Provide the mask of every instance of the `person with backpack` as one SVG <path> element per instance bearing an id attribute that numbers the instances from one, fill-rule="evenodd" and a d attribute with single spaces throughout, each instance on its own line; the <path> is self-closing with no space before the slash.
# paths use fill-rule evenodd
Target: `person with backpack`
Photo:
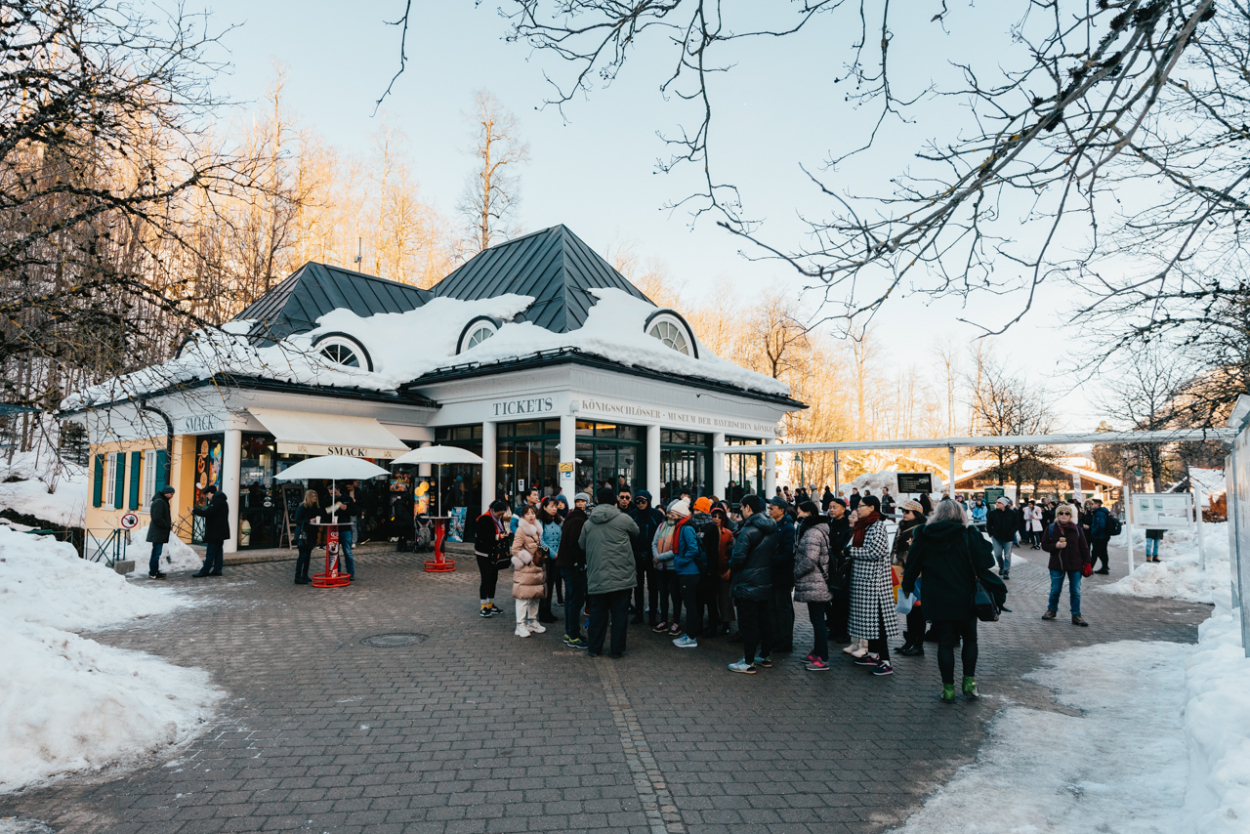
<path id="1" fill-rule="evenodd" d="M 971 700 L 979 697 L 975 678 L 978 656 L 977 619 L 973 605 L 976 581 L 979 580 L 1000 609 L 1007 595 L 1006 585 L 992 572 L 995 562 L 990 545 L 976 527 L 970 526 L 966 511 L 956 502 L 945 499 L 939 502 L 931 518 L 916 530 L 908 553 L 900 593 L 914 594 L 917 582 L 922 580 L 921 595 L 924 601 L 924 617 L 930 621 L 938 638 L 938 663 L 943 686 L 942 701 L 949 704 L 955 702 L 954 667 L 954 647 L 962 642 L 962 694 Z"/>
<path id="2" fill-rule="evenodd" d="M 1108 546 L 1110 538 L 1119 531 L 1112 529 L 1114 523 L 1118 527 L 1118 519 L 1114 519 L 1109 510 L 1103 507 L 1102 499 L 1095 498 L 1091 500 L 1093 508 L 1088 517 L 1086 527 L 1092 551 L 1092 562 L 1096 568 L 1100 559 L 1103 566 L 1092 572 L 1102 575 L 1110 574 L 1109 567 Z"/>
<path id="3" fill-rule="evenodd" d="M 698 647 L 697 638 L 701 631 L 701 618 L 698 600 L 698 591 L 703 569 L 706 562 L 701 539 L 691 519 L 691 512 L 688 504 L 680 499 L 669 508 L 670 517 L 675 517 L 675 545 L 671 566 L 674 579 L 678 585 L 681 601 L 686 613 L 686 629 L 671 641 L 679 648 L 694 648 Z M 678 612 L 675 607 L 673 623 L 679 623 Z"/>
<path id="4" fill-rule="evenodd" d="M 772 594 L 772 566 L 774 553 L 777 546 L 776 523 L 764 513 L 764 500 L 754 494 L 743 497 L 740 509 L 743 519 L 735 540 L 730 561 L 732 576 L 732 592 L 744 645 L 744 656 L 738 661 L 727 666 L 730 671 L 755 675 L 757 668 L 772 668 L 771 653 L 773 639 L 768 607 Z"/>
<path id="5" fill-rule="evenodd" d="M 827 624 L 832 596 L 828 588 L 829 552 L 829 526 L 814 502 L 806 501 L 798 505 L 797 512 L 799 522 L 797 527 L 793 571 L 794 601 L 806 604 L 813 631 L 814 644 L 812 650 L 805 659 L 805 669 L 809 671 L 825 671 L 829 669 L 828 629 Z"/>
<path id="6" fill-rule="evenodd" d="M 1042 620 L 1055 620 L 1065 577 L 1068 581 L 1069 588 L 1071 619 L 1073 625 L 1085 627 L 1089 625 L 1081 616 L 1080 599 L 1081 577 L 1089 575 L 1091 566 L 1090 548 L 1081 528 L 1075 521 L 1076 511 L 1069 505 L 1064 504 L 1056 508 L 1056 520 L 1043 534 L 1042 549 L 1051 554 L 1049 565 L 1051 580 L 1050 594 L 1047 608 Z"/>

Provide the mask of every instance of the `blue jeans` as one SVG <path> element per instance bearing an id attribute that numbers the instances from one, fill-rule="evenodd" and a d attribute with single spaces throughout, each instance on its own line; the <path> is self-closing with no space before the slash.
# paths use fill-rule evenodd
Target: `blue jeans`
<path id="1" fill-rule="evenodd" d="M 1052 611 L 1057 611 L 1065 575 L 1068 579 L 1071 615 L 1080 615 L 1080 593 L 1081 571 L 1066 571 L 1050 570 L 1051 580 L 1051 586 L 1048 609 Z"/>
<path id="2" fill-rule="evenodd" d="M 1159 539 L 1147 538 L 1145 541 L 1145 554 L 1148 559 L 1152 557 L 1158 557 L 1160 540 Z"/>
<path id="3" fill-rule="evenodd" d="M 565 635 L 571 637 L 579 637 L 581 633 L 581 618 L 586 599 L 586 575 L 584 569 L 576 568 L 561 568 L 560 572 L 564 582 L 564 594 Z"/>
<path id="4" fill-rule="evenodd" d="M 348 575 L 354 577 L 354 563 L 351 546 L 352 544 L 352 530 L 346 529 L 339 532 L 339 542 L 342 562 Z"/>
<path id="5" fill-rule="evenodd" d="M 1000 571 L 1000 575 L 1006 576 L 1010 573 L 1011 559 L 1011 554 L 1013 542 L 1002 542 L 995 539 L 991 541 L 993 554 Z"/>
<path id="6" fill-rule="evenodd" d="M 159 574 L 160 558 L 163 551 L 164 543 L 153 543 L 149 563 L 149 576 Z"/>

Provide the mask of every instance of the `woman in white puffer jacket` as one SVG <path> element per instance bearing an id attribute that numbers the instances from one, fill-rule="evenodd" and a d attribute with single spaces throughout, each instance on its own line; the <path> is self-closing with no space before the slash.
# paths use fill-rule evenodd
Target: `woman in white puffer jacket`
<path id="1" fill-rule="evenodd" d="M 513 568 L 513 596 L 516 601 L 516 636 L 529 637 L 533 632 L 542 633 L 547 630 L 537 620 L 540 599 L 546 596 L 545 573 L 538 555 L 542 546 L 542 525 L 537 521 L 536 512 L 533 506 L 526 506 L 518 525 L 511 548 L 511 560 Z M 534 564 L 537 556 L 540 564 Z"/>

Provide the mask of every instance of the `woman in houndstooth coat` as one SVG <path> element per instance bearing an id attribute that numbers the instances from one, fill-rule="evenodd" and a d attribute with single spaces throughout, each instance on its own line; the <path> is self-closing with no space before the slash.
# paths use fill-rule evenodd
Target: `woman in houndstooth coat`
<path id="1" fill-rule="evenodd" d="M 862 501 L 857 511 L 850 551 L 853 562 L 851 589 L 851 611 L 849 631 L 852 637 L 869 641 L 868 653 L 856 659 L 856 665 L 872 666 L 874 675 L 892 674 L 888 645 L 889 641 L 900 637 L 890 569 L 890 540 L 875 497 L 869 496 Z"/>

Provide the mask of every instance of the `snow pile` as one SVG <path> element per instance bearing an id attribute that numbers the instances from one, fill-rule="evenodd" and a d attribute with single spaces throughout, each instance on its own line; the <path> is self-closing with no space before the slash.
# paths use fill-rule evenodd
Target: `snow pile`
<path id="1" fill-rule="evenodd" d="M 80 560 L 71 545 L 0 528 L 0 644 L 4 645 L 4 671 L 0 683 L 0 793 L 44 782 L 68 773 L 134 763 L 142 757 L 188 740 L 201 730 L 223 693 L 211 686 L 206 672 L 174 666 L 151 655 L 108 647 L 70 632 L 97 629 L 130 619 L 168 613 L 182 602 L 168 589 L 143 588 L 130 583 L 102 564 Z"/>
<path id="2" fill-rule="evenodd" d="M 766 393 L 788 396 L 790 387 L 767 376 L 740 367 L 720 358 L 699 344 L 699 359 L 681 354 L 645 333 L 644 324 L 656 307 L 617 288 L 588 290 L 597 299 L 583 327 L 566 334 L 554 333 L 531 323 L 511 321 L 535 302 L 533 298 L 514 294 L 472 301 L 441 297 L 409 312 L 361 317 L 347 309 L 337 309 L 319 318 L 317 328 L 268 347 L 252 343 L 245 335 L 255 322 L 248 320 L 229 322 L 219 331 L 197 333 L 174 360 L 91 387 L 66 398 L 61 407 L 75 410 L 222 373 L 316 385 L 388 391 L 436 370 L 470 362 L 493 363 L 562 348 L 572 348 L 629 366 L 682 375 L 707 378 Z M 375 370 L 346 367 L 323 358 L 312 344 L 319 336 L 343 331 L 359 341 L 370 354 Z M 482 315 L 504 322 L 494 336 L 457 356 L 455 344 L 465 325 Z"/>
<path id="3" fill-rule="evenodd" d="M 1133 528 L 1134 561 L 1135 567 L 1133 573 L 1114 583 L 1101 587 L 1099 592 L 1142 597 L 1161 597 L 1199 603 L 1213 604 L 1230 595 L 1230 565 L 1228 528 L 1226 522 L 1205 524 L 1206 570 L 1201 569 L 1196 531 L 1167 531 L 1161 543 L 1159 563 L 1144 563 L 1145 531 L 1140 528 Z M 1112 545 L 1127 548 L 1127 531 L 1111 540 Z"/>
<path id="4" fill-rule="evenodd" d="M 88 494 L 86 468 L 61 462 L 51 450 L 44 449 L 38 452 L 16 453 L 11 462 L 0 460 L 0 510 L 7 509 L 64 527 L 83 527 Z"/>
<path id="5" fill-rule="evenodd" d="M 1220 469 L 1189 467 L 1188 472 L 1191 490 L 1198 496 L 1201 509 L 1210 509 L 1210 499 L 1213 496 L 1217 497 L 1226 494 L 1226 481 L 1224 471 Z"/>
<path id="6" fill-rule="evenodd" d="M 1250 661 L 1245 657 L 1241 642 L 1239 615 L 1222 604 L 1211 618 L 1200 626 L 1198 651 L 1191 652 L 1187 663 L 1184 726 L 1189 748 L 1189 778 L 1184 808 L 1194 830 L 1206 834 L 1242 834 L 1250 825 Z"/>
<path id="7" fill-rule="evenodd" d="M 899 829 L 908 834 L 957 831 L 963 834 L 1087 834 L 1098 830 L 1132 834 L 1195 831 L 1185 814 L 1187 763 L 1182 715 L 1186 695 L 1178 680 L 1193 645 L 1125 641 L 1063 651 L 1046 658 L 1047 667 L 1024 676 L 1054 691 L 1058 702 L 1081 711 L 1081 716 L 1009 706 L 992 721 L 987 739 L 974 764 L 964 767 Z M 1233 826 L 1219 831 L 1245 831 L 1245 815 Z M 934 711 L 968 709 L 967 705 L 933 707 Z"/>
<path id="8" fill-rule="evenodd" d="M 161 571 L 196 569 L 202 567 L 203 557 L 188 545 L 184 543 L 175 535 L 171 535 L 169 542 L 164 545 L 161 556 Z M 152 545 L 145 540 L 150 528 L 146 526 L 132 531 L 130 544 L 126 546 L 126 558 L 135 561 L 135 575 L 146 576 L 151 553 Z"/>

